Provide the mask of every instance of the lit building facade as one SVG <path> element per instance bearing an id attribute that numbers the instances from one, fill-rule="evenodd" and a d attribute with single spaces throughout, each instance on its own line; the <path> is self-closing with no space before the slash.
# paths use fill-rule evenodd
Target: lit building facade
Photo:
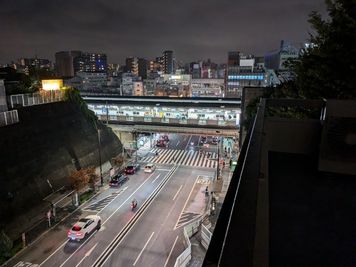
<path id="1" fill-rule="evenodd" d="M 106 54 L 98 53 L 81 53 L 79 56 L 75 57 L 73 62 L 74 66 L 74 69 L 75 73 L 80 72 L 93 72 L 91 73 L 100 72 L 107 72 L 107 67 L 108 69 L 107 62 L 107 58 Z"/>
<path id="2" fill-rule="evenodd" d="M 144 95 L 144 91 L 143 82 L 141 81 L 134 81 L 133 84 L 133 95 L 136 96 L 142 96 Z"/>
<path id="3" fill-rule="evenodd" d="M 225 80 L 223 79 L 192 79 L 191 82 L 191 91 L 192 97 L 224 97 L 225 87 Z"/>
<path id="4" fill-rule="evenodd" d="M 264 68 L 256 63 L 255 57 L 251 55 L 246 56 L 239 52 L 229 52 L 228 56 L 228 60 L 226 78 L 226 90 L 225 97 L 242 97 L 242 87 L 264 87 L 269 85 L 269 80 Z"/>
<path id="5" fill-rule="evenodd" d="M 103 87 L 107 85 L 107 75 L 106 73 L 96 72 L 78 72 L 76 76 L 81 79 L 81 90 L 86 91 L 98 91 L 102 90 Z"/>

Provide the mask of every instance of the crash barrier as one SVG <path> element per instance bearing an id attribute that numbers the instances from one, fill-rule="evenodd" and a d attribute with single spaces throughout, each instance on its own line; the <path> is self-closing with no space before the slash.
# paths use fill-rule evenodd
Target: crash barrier
<path id="1" fill-rule="evenodd" d="M 0 127 L 3 126 L 14 124 L 19 122 L 18 114 L 17 110 L 12 110 L 10 111 L 1 112 L 0 115 Z"/>
<path id="2" fill-rule="evenodd" d="M 209 229 L 209 227 L 204 225 L 203 223 L 201 226 L 201 242 L 202 246 L 206 249 L 208 249 L 209 244 L 212 236 L 212 234 Z"/>
<path id="3" fill-rule="evenodd" d="M 200 224 L 203 217 L 202 216 L 190 224 L 184 227 L 183 231 L 185 239 L 186 248 L 177 258 L 174 267 L 186 267 L 191 259 L 191 246 L 190 239 L 193 235 L 199 231 Z"/>
<path id="4" fill-rule="evenodd" d="M 23 94 L 11 95 L 10 98 L 10 104 L 12 108 L 29 106 L 42 104 L 61 101 L 64 99 L 64 91 L 60 90 L 56 91 L 42 91 L 37 93 Z"/>

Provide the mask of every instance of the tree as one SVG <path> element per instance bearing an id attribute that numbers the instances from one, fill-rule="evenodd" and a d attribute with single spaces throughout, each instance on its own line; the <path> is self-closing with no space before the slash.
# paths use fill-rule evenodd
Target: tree
<path id="1" fill-rule="evenodd" d="M 348 99 L 356 97 L 356 0 L 326 0 L 328 19 L 323 19 L 321 15 L 315 11 L 310 14 L 309 21 L 315 33 L 310 35 L 311 46 L 304 50 L 299 60 L 295 61 L 292 67 L 296 75 L 295 86 L 300 97 L 305 98 L 329 98 Z"/>
<path id="2" fill-rule="evenodd" d="M 98 176 L 95 172 L 95 168 L 90 167 L 92 168 L 86 168 L 74 171 L 73 171 L 69 177 L 69 179 L 73 187 L 76 191 L 74 195 L 73 203 L 75 206 L 79 206 L 79 202 L 78 191 L 79 191 L 85 188 L 86 188 L 89 184 L 94 192 L 95 190 L 95 184 L 98 180 Z"/>
<path id="3" fill-rule="evenodd" d="M 89 185 L 91 185 L 94 190 L 95 188 L 95 184 L 98 180 L 98 177 L 95 172 L 95 168 L 91 167 L 92 168 L 84 168 L 79 170 L 73 171 L 69 177 L 69 179 L 72 185 L 75 190 L 79 191 Z"/>

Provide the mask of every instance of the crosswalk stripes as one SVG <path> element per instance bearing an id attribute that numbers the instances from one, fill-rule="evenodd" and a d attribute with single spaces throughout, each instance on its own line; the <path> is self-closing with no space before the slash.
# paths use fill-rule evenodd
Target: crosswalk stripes
<path id="1" fill-rule="evenodd" d="M 175 229 L 176 229 L 182 226 L 187 224 L 193 220 L 200 216 L 201 215 L 197 213 L 187 212 L 183 212 L 180 216 L 176 224 Z"/>
<path id="2" fill-rule="evenodd" d="M 115 197 L 120 194 L 123 190 L 122 190 L 115 192 L 108 196 L 86 207 L 82 210 L 89 211 L 94 211 L 99 212 L 105 208 Z"/>
<path id="3" fill-rule="evenodd" d="M 141 160 L 144 162 L 148 162 L 166 164 L 175 164 L 187 166 L 203 167 L 212 168 L 216 168 L 217 164 L 217 153 L 213 152 L 209 158 L 208 158 L 206 154 L 191 150 L 187 151 L 188 150 L 183 150 L 165 149 L 155 148 L 150 151 L 154 156 L 143 157 Z M 156 152 L 158 154 L 156 157 Z"/>

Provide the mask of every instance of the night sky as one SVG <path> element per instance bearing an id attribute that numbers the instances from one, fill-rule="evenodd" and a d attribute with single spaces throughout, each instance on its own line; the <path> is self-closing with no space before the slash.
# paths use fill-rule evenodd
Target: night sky
<path id="1" fill-rule="evenodd" d="M 109 63 L 123 63 L 126 56 L 153 58 L 160 55 L 164 49 L 175 50 L 176 60 L 185 62 L 209 58 L 218 63 L 226 62 L 228 50 L 237 50 L 246 54 L 263 55 L 267 51 L 278 48 L 281 38 L 296 43 L 305 42 L 311 29 L 307 21 L 309 12 L 315 10 L 325 14 L 324 0 L 247 0 L 243 1 L 233 0 L 111 0 L 80 0 L 13 0 L 2 1 L 0 9 L 0 63 L 8 63 L 22 57 L 32 57 L 36 55 L 41 58 L 54 59 L 55 52 L 63 50 L 80 50 L 88 52 L 103 52 L 107 54 Z"/>

